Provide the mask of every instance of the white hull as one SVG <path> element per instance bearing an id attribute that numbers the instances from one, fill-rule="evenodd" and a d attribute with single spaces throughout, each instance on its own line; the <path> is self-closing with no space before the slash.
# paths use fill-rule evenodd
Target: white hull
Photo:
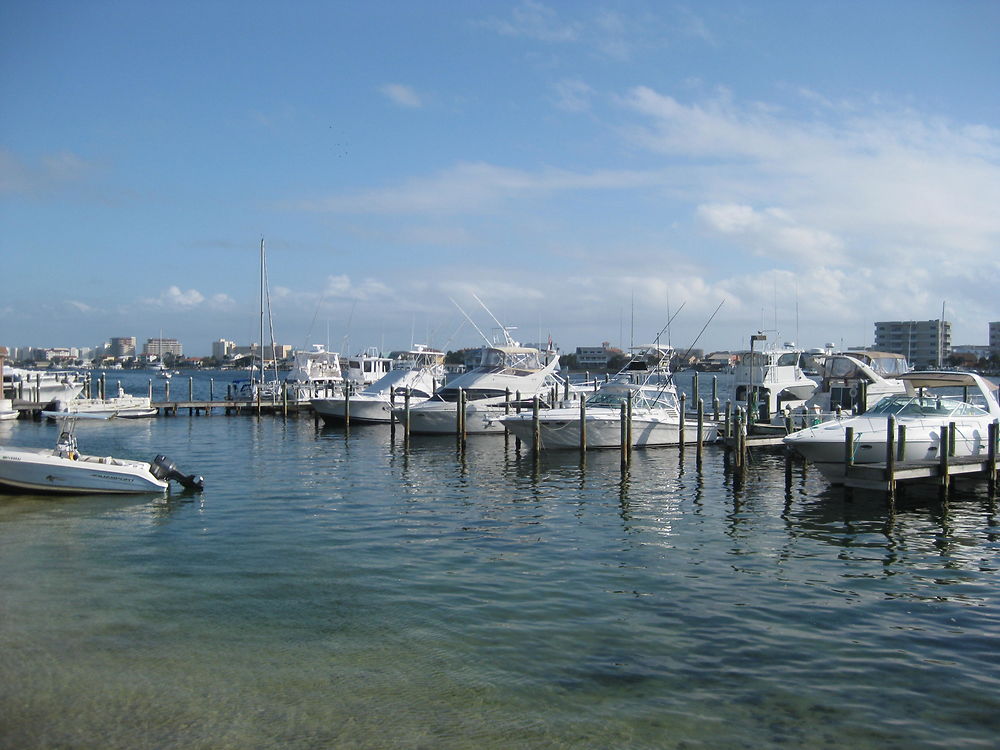
<path id="1" fill-rule="evenodd" d="M 426 402 L 416 408 L 410 407 L 410 429 L 411 433 L 430 434 L 449 434 L 453 435 L 457 433 L 457 415 L 458 409 L 456 403 L 440 402 Z M 502 399 L 499 404 L 483 404 L 471 403 L 467 404 L 465 418 L 466 434 L 504 434 L 505 430 L 500 420 L 506 414 Z M 395 412 L 398 422 L 404 419 L 403 408 L 397 405 Z"/>
<path id="2" fill-rule="evenodd" d="M 0 484 L 19 489 L 69 494 L 98 493 L 130 494 L 135 493 L 162 492 L 167 489 L 168 483 L 153 476 L 148 463 L 114 458 L 82 455 L 75 459 L 62 456 L 50 449 L 0 448 Z"/>
<path id="3" fill-rule="evenodd" d="M 580 449 L 580 420 L 579 409 L 570 408 L 547 411 L 539 415 L 540 442 L 543 449 Z M 632 445 L 639 448 L 675 445 L 680 444 L 680 426 L 676 417 L 662 415 L 633 413 L 632 426 Z M 588 448 L 621 448 L 621 425 L 620 412 L 610 409 L 594 409 L 586 414 L 586 439 Z M 533 414 L 524 413 L 502 420 L 510 432 L 528 444 L 533 440 Z M 717 425 L 713 423 L 702 423 L 702 442 L 713 442 L 717 437 Z M 685 442 L 694 442 L 698 433 L 697 422 L 685 421 Z"/>
<path id="4" fill-rule="evenodd" d="M 358 395 L 350 398 L 350 421 L 366 423 L 390 423 L 392 419 L 392 406 L 388 398 L 381 398 Z M 344 423 L 347 408 L 346 399 L 342 398 L 332 398 L 330 399 L 315 399 L 311 401 L 314 411 L 327 423 Z M 402 420 L 402 399 L 397 398 L 396 405 Z M 427 399 L 411 399 L 411 408 Z"/>
<path id="5" fill-rule="evenodd" d="M 79 415 L 108 418 L 138 418 L 151 417 L 157 415 L 157 409 L 152 407 L 149 397 L 129 396 L 120 396 L 107 399 L 75 399 L 66 403 L 56 403 L 59 408 L 57 412 L 45 412 L 46 416 L 52 418 L 69 415 Z"/>

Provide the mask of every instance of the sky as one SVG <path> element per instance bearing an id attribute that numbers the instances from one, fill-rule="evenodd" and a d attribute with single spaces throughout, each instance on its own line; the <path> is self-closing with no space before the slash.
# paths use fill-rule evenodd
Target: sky
<path id="1" fill-rule="evenodd" d="M 301 349 L 320 342 L 346 354 L 375 345 L 387 351 L 420 343 L 451 350 L 483 341 L 459 308 L 489 337 L 496 326 L 477 298 L 523 342 L 551 339 L 561 347 L 646 344 L 659 333 L 677 348 L 739 349 L 756 330 L 809 347 L 871 345 L 876 320 L 948 319 L 954 344 L 986 344 L 989 321 L 1000 320 L 1000 2 L 895 0 L 872 2 L 430 0 L 426 2 L 138 2 L 5 0 L 0 12 L 0 345 L 12 346 L 95 346 L 117 336 L 178 338 L 188 355 L 207 355 L 219 337 L 247 344 L 261 339 L 259 245 L 264 239 L 274 339 Z"/>

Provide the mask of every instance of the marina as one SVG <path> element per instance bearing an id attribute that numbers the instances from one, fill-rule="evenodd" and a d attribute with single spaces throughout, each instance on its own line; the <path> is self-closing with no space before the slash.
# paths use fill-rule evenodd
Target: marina
<path id="1" fill-rule="evenodd" d="M 804 460 L 787 461 L 783 449 L 752 449 L 745 478 L 730 473 L 722 446 L 708 447 L 699 463 L 691 445 L 637 451 L 623 473 L 617 451 L 541 453 L 494 435 L 470 435 L 462 452 L 451 436 L 404 436 L 387 425 L 321 427 L 310 418 L 179 418 L 79 423 L 80 440 L 97 454 L 169 452 L 179 465 L 194 467 L 207 478 L 204 493 L 152 501 L 95 495 L 68 500 L 13 494 L 0 502 L 0 562 L 6 572 L 0 626 L 1 718 L 8 746 L 75 745 L 100 735 L 104 747 L 315 747 L 319 746 L 554 747 L 772 746 L 881 747 L 991 746 L 1000 675 L 992 665 L 1000 610 L 994 587 L 1000 555 L 996 507 L 982 484 L 956 486 L 948 501 L 908 493 L 889 510 L 882 495 L 833 487 Z M 46 445 L 57 428 L 43 420 L 1 425 L 5 442 Z"/>

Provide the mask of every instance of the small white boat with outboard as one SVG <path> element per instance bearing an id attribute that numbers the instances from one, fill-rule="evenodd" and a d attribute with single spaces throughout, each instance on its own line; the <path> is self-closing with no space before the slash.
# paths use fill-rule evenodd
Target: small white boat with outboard
<path id="1" fill-rule="evenodd" d="M 862 415 L 834 419 L 787 435 L 783 442 L 814 463 L 827 478 L 836 481 L 844 478 L 847 428 L 853 428 L 852 460 L 856 463 L 884 463 L 886 459 L 887 433 L 891 416 L 897 426 L 905 426 L 905 443 L 899 461 L 939 459 L 942 428 L 954 425 L 954 453 L 955 457 L 986 456 L 989 448 L 988 431 L 990 423 L 1000 419 L 1000 406 L 996 398 L 996 386 L 977 374 L 957 371 L 920 371 L 900 375 L 907 392 L 887 396 Z"/>
<path id="2" fill-rule="evenodd" d="M 631 403 L 631 444 L 636 447 L 653 447 L 679 444 L 682 423 L 685 431 L 685 439 L 694 442 L 698 435 L 698 421 L 684 419 L 680 411 L 680 400 L 668 366 L 673 348 L 652 345 L 633 349 L 633 357 L 623 369 L 586 399 L 582 412 L 578 402 L 538 412 L 539 444 L 544 449 L 579 449 L 581 442 L 581 416 L 585 424 L 586 448 L 620 448 L 622 444 L 621 405 Z M 532 442 L 534 431 L 534 415 L 532 411 L 503 417 L 499 420 L 511 433 L 526 443 Z M 705 443 L 717 439 L 717 423 L 703 421 L 701 438 Z"/>
<path id="3" fill-rule="evenodd" d="M 176 481 L 186 489 L 200 491 L 205 485 L 201 476 L 181 474 L 170 459 L 162 455 L 157 455 L 151 463 L 107 456 L 86 455 L 79 452 L 73 426 L 76 417 L 63 417 L 64 425 L 54 448 L 31 448 L 0 446 L 0 485 L 13 489 L 68 494 L 111 493 L 116 494 L 162 492 L 168 489 L 170 479 Z"/>
<path id="4" fill-rule="evenodd" d="M 359 392 L 346 397 L 342 395 L 328 398 L 312 398 L 310 402 L 316 414 L 327 423 L 343 422 L 349 410 L 350 422 L 373 423 L 388 423 L 392 421 L 392 407 L 404 403 L 408 390 L 411 408 L 424 402 L 444 383 L 446 373 L 443 364 L 444 354 L 419 345 L 412 350 L 404 353 L 393 361 L 393 366 L 389 373 Z"/>

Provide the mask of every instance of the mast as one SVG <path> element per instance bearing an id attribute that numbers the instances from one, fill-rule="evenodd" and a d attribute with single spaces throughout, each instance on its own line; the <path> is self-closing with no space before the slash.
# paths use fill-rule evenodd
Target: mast
<path id="1" fill-rule="evenodd" d="M 260 286 L 259 295 L 259 339 L 260 361 L 260 382 L 262 383 L 264 379 L 264 351 L 263 347 L 264 337 L 264 298 L 265 294 L 264 289 L 264 238 L 262 237 L 260 242 L 259 259 Z M 251 379 L 251 383 L 253 383 L 254 376 L 252 368 Z"/>

